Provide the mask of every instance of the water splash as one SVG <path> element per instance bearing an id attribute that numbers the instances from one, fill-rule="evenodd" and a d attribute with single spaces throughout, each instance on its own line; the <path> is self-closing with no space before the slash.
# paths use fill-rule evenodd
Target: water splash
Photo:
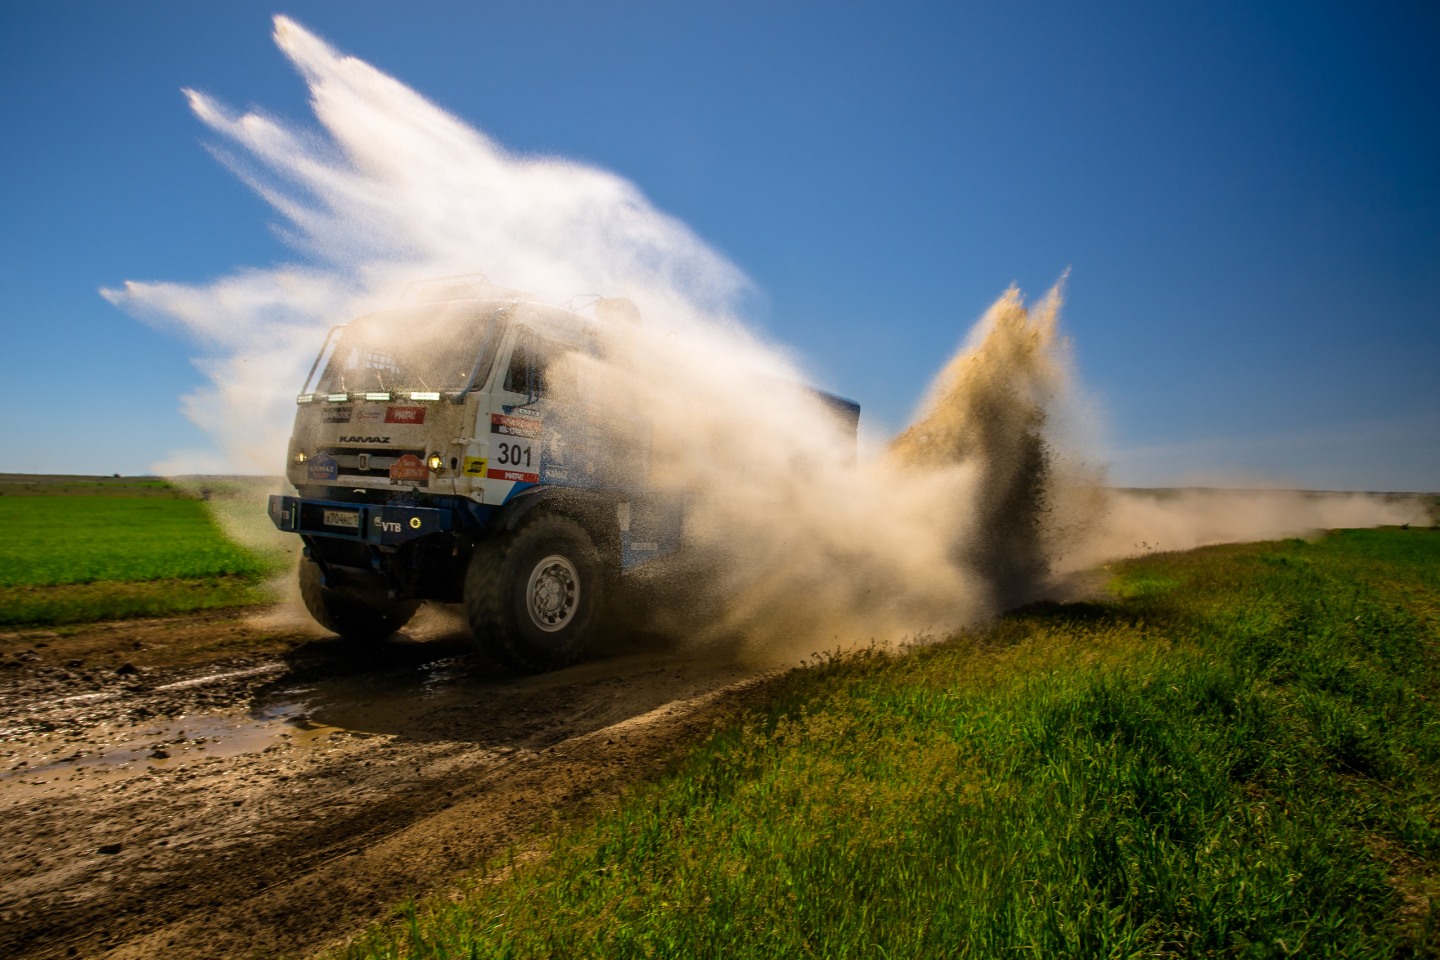
<path id="1" fill-rule="evenodd" d="M 1029 597 L 1048 574 L 1054 526 L 1046 523 L 1060 498 L 1056 486 L 1060 480 L 1053 442 L 1048 433 L 1052 410 L 1066 387 L 1065 345 L 1057 333 L 1061 296 L 1058 286 L 1029 311 L 1013 286 L 991 307 L 972 333 L 969 346 L 950 361 L 938 376 L 915 422 L 891 443 L 891 456 L 901 464 L 926 470 L 949 463 L 974 463 L 976 472 L 968 508 L 973 519 L 969 537 L 953 546 L 956 560 L 983 575 L 995 605 L 1006 606 Z"/>

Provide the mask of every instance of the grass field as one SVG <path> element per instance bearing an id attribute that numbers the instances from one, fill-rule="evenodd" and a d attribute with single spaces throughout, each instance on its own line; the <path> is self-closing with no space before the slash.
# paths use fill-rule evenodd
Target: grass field
<path id="1" fill-rule="evenodd" d="M 488 865 L 458 892 L 405 906 L 398 920 L 334 955 L 346 957 L 1232 957 L 1433 957 L 1440 948 L 1440 674 L 1440 534 L 1430 530 L 1344 531 L 1319 540 L 1218 547 L 1115 564 L 1109 596 L 1091 603 L 1034 606 L 984 630 L 895 656 L 876 653 L 827 659 L 788 678 L 767 708 L 714 738 L 664 780 L 637 788 L 594 825 L 573 825 L 536 860 L 511 858 Z"/>
<path id="2" fill-rule="evenodd" d="M 109 477 L 66 475 L 36 475 L 0 473 L 0 496 L 103 496 L 172 498 L 181 495 L 180 491 L 166 480 L 151 476 L 127 477 Z"/>
<path id="3" fill-rule="evenodd" d="M 256 602 L 266 599 L 258 584 L 285 563 L 282 555 L 247 551 L 228 540 L 212 520 L 209 504 L 153 477 L 128 480 L 69 478 L 23 481 L 7 478 L 0 486 L 0 529 L 7 531 L 0 543 L 0 624 L 50 624 L 139 615 L 168 613 Z"/>

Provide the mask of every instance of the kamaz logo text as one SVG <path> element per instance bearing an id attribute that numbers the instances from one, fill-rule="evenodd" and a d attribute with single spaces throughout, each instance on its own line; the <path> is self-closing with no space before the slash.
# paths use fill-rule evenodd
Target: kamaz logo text
<path id="1" fill-rule="evenodd" d="M 342 443 L 364 443 L 387 444 L 391 442 L 391 437 L 357 436 L 341 436 L 338 441 Z"/>

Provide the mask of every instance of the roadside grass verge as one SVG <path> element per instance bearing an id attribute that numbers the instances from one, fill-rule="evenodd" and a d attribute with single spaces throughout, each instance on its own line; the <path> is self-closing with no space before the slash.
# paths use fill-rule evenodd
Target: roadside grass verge
<path id="1" fill-rule="evenodd" d="M 212 519 L 206 503 L 177 494 L 173 497 L 157 497 L 155 489 L 137 486 L 138 494 L 0 496 L 0 529 L 7 531 L 0 543 L 0 625 L 45 624 L 170 613 L 263 601 L 266 597 L 259 583 L 284 568 L 284 554 L 247 550 L 229 541 Z"/>
<path id="2" fill-rule="evenodd" d="M 779 681 L 769 707 L 719 732 L 661 781 L 638 786 L 593 824 L 570 824 L 535 863 L 510 857 L 485 865 L 456 892 L 406 904 L 395 923 L 373 929 L 334 957 L 1139 957 L 1143 956 L 1394 957 L 1435 955 L 1440 946 L 1440 679 L 1440 536 L 1430 531 L 1343 531 L 1318 540 L 1218 547 L 1115 564 L 1110 597 L 1091 603 L 1033 605 L 990 628 L 894 656 L 875 652 L 824 659 Z"/>
<path id="3" fill-rule="evenodd" d="M 250 577 L 223 576 L 219 577 L 123 582 L 111 581 L 49 586 L 0 587 L 0 625 L 10 626 L 75 624 L 106 620 L 164 615 L 272 602 L 275 597 L 258 581 Z"/>

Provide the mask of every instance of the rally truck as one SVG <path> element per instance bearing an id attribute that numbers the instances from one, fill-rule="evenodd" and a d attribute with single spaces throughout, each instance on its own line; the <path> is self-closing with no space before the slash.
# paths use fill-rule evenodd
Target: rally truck
<path id="1" fill-rule="evenodd" d="M 411 295 L 410 302 L 331 329 L 298 398 L 285 476 L 296 494 L 271 496 L 269 514 L 278 529 L 298 534 L 305 545 L 297 579 L 304 604 L 319 625 L 353 641 L 380 641 L 405 626 L 423 600 L 463 604 L 476 641 L 497 661 L 518 671 L 546 671 L 572 662 L 586 651 L 623 576 L 680 547 L 684 522 L 683 498 L 650 490 L 648 426 L 635 411 L 611 409 L 573 375 L 578 364 L 558 362 L 571 353 L 604 359 L 610 326 L 640 322 L 629 300 L 594 298 L 587 316 L 479 282 L 444 285 Z M 859 405 L 825 394 L 824 398 L 854 436 Z"/>

